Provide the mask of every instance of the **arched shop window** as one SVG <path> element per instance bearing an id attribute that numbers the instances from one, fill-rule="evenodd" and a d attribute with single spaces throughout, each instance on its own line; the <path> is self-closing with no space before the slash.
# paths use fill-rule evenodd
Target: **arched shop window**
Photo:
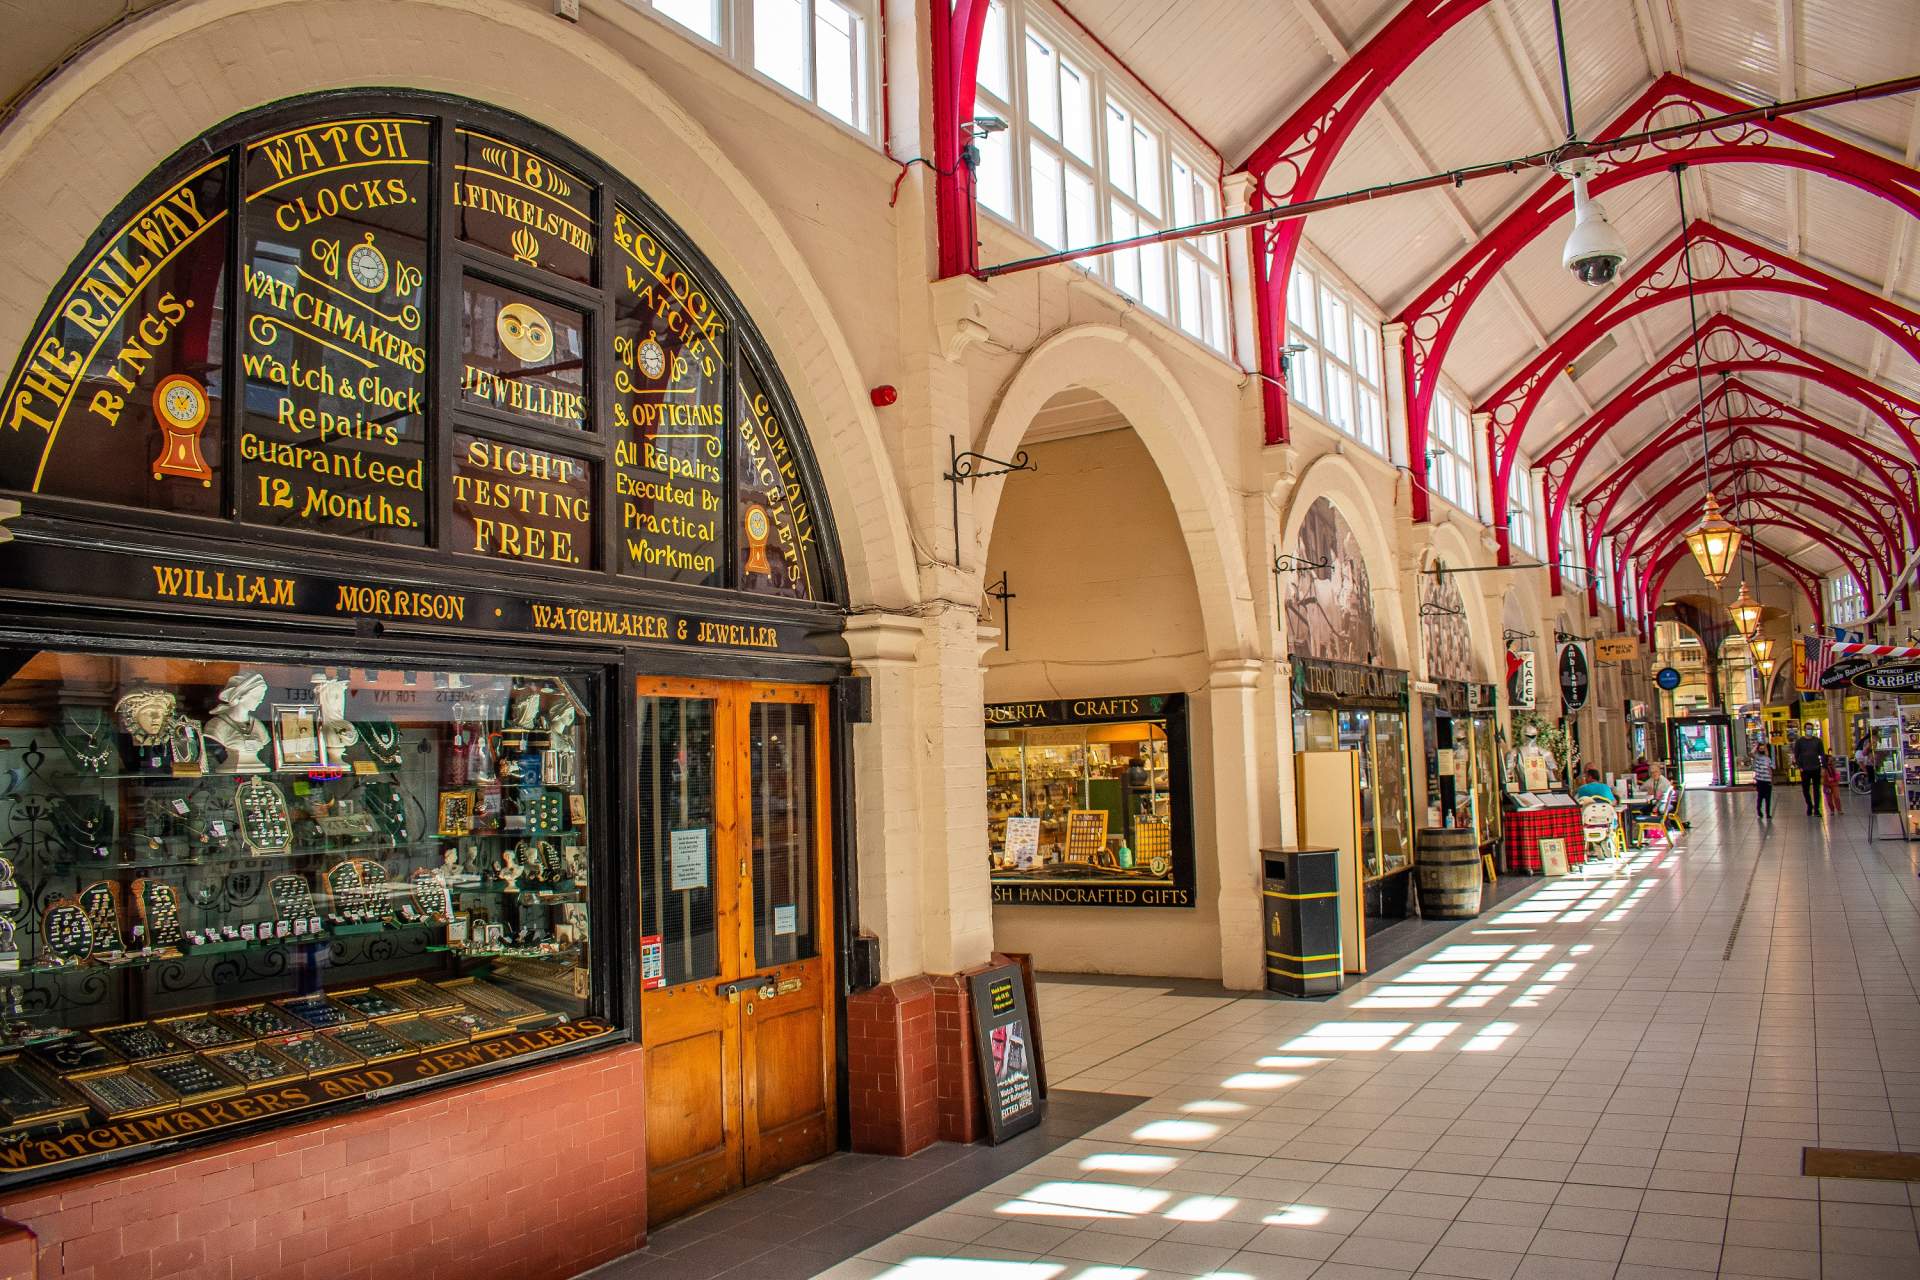
<path id="1" fill-rule="evenodd" d="M 98 505 L 228 523 L 239 536 L 319 535 L 580 576 L 723 588 L 810 601 L 839 596 L 806 446 L 771 361 L 715 273 L 645 197 L 568 148 L 494 112 L 410 95 L 282 110 L 199 143 L 160 171 L 95 237 L 36 325 L 0 408 L 0 487 L 98 515 Z"/>
<path id="2" fill-rule="evenodd" d="M 493 109 L 445 97 L 399 92 L 325 95 L 248 114 L 179 150 L 91 238 L 36 320 L 0 400 L 0 487 L 23 503 L 0 573 L 0 1084 L 0 1186 L 422 1086 L 631 1039 L 638 1000 L 700 946 L 717 966 L 713 902 L 741 903 L 720 979 L 738 977 L 752 946 L 830 990 L 835 910 L 826 695 L 816 685 L 843 671 L 841 565 L 802 426 L 768 350 L 717 272 L 638 188 L 546 131 Z"/>

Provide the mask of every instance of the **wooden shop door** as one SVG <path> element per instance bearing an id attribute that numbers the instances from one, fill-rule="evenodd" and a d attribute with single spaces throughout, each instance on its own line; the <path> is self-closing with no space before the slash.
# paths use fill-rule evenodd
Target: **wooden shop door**
<path id="1" fill-rule="evenodd" d="M 646 1049 L 649 1222 L 662 1223 L 742 1185 L 775 1175 L 830 1152 L 835 1136 L 835 1058 L 826 691 L 819 687 L 642 678 L 638 683 L 636 807 L 640 834 L 641 1032 Z"/>

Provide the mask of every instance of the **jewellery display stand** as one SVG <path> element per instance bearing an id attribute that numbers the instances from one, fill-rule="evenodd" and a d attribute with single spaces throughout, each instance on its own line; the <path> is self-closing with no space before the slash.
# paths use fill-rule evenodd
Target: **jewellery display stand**
<path id="1" fill-rule="evenodd" d="M 591 757 L 574 690 L 553 678 L 93 657 L 91 684 L 56 662 L 38 680 L 31 661 L 4 687 L 13 714 L 0 763 L 22 779 L 0 802 L 0 1068 L 11 1071 L 17 1106 L 0 1089 L 0 1145 L 25 1134 L 56 1134 L 376 1062 L 387 1064 L 445 1045 L 577 1020 L 588 1013 L 586 785 Z M 270 767 L 286 757 L 275 721 L 255 718 L 256 708 L 299 705 L 313 708 L 325 765 Z M 486 789 L 488 806 L 455 836 L 440 833 L 447 777 Z M 506 763 L 510 786 L 473 773 Z"/>

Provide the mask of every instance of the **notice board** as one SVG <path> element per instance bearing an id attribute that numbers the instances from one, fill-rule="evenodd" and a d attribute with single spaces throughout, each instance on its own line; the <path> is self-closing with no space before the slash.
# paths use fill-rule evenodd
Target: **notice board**
<path id="1" fill-rule="evenodd" d="M 1003 964 L 970 977 L 973 1016 L 975 1053 L 992 1143 L 997 1144 L 1040 1123 L 1042 1111 L 1037 1072 L 1037 1050 L 1022 971 L 1018 964 Z"/>

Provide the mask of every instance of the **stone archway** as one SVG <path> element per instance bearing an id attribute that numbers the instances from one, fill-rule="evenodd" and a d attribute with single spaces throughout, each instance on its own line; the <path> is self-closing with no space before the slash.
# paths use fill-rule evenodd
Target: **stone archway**
<path id="1" fill-rule="evenodd" d="M 1145 444 L 1173 503 L 1200 595 L 1209 657 L 1216 662 L 1252 658 L 1260 651 L 1238 503 L 1192 403 L 1172 373 L 1146 343 L 1116 326 L 1083 324 L 1054 335 L 1032 351 L 1005 386 L 987 422 L 979 449 L 992 457 L 1010 457 L 1017 452 L 1037 412 L 1060 390 L 1079 386 L 1104 398 L 1125 418 Z M 982 570 L 1003 488 L 989 483 L 974 493 L 972 553 L 967 559 L 977 575 Z"/>
<path id="2" fill-rule="evenodd" d="M 17 300 L 48 297 L 92 231 L 173 149 L 245 111 L 296 95 L 345 88 L 413 88 L 460 95 L 511 110 L 562 134 L 647 190 L 732 283 L 787 373 L 839 522 L 851 597 L 856 604 L 908 607 L 922 594 L 904 504 L 854 357 L 830 302 L 770 204 L 718 143 L 660 85 L 608 47 L 529 7 L 498 0 L 188 0 L 124 25 L 84 53 L 26 103 L 0 138 L 0 230 L 14 248 L 0 268 L 0 293 Z M 18 351 L 36 308 L 17 305 L 0 314 L 0 351 Z M 291 29 L 300 31 L 302 56 L 280 56 Z M 128 126 L 127 103 L 140 103 L 138 128 Z M 454 50 L 459 58 L 426 56 L 426 50 Z"/>

